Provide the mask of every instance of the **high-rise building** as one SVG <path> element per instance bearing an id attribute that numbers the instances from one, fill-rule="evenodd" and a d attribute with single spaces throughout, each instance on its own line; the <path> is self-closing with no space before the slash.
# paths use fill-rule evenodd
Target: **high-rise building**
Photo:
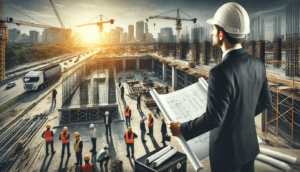
<path id="1" fill-rule="evenodd" d="M 152 33 L 148 33 L 148 42 L 152 43 L 153 41 L 153 37 Z"/>
<path id="2" fill-rule="evenodd" d="M 128 28 L 128 42 L 130 42 L 134 40 L 134 25 L 129 25 Z"/>
<path id="3" fill-rule="evenodd" d="M 56 33 L 59 32 L 51 29 L 44 29 L 42 33 L 42 42 L 45 43 L 52 43 L 59 42 L 59 40 L 58 39 L 60 34 Z"/>
<path id="4" fill-rule="evenodd" d="M 284 35 L 281 35 L 281 40 L 284 41 Z"/>
<path id="5" fill-rule="evenodd" d="M 144 22 L 143 21 L 139 21 L 137 22 L 136 23 L 136 39 L 140 42 L 144 42 L 145 41 L 144 38 Z"/>
<path id="6" fill-rule="evenodd" d="M 191 28 L 191 42 L 194 43 L 199 43 L 199 29 L 197 28 Z"/>
<path id="7" fill-rule="evenodd" d="M 24 32 L 21 36 L 21 42 L 24 43 L 30 43 L 30 36 L 25 33 Z"/>
<path id="8" fill-rule="evenodd" d="M 149 35 L 148 29 L 148 25 L 149 24 L 145 23 L 145 41 L 148 42 L 149 42 L 149 38 L 148 33 Z"/>
<path id="9" fill-rule="evenodd" d="M 33 43 L 37 43 L 38 42 L 39 32 L 33 30 L 31 31 L 30 32 L 30 42 Z"/>
<path id="10" fill-rule="evenodd" d="M 121 34 L 120 43 L 124 43 L 128 42 L 128 35 L 126 31 L 125 33 L 123 33 Z"/>
<path id="11" fill-rule="evenodd" d="M 170 43 L 173 42 L 173 32 L 171 27 L 164 27 L 166 28 L 161 28 L 161 33 L 160 31 L 161 35 L 159 36 L 163 37 L 160 39 L 164 39 L 162 41 L 166 43 Z"/>
<path id="12" fill-rule="evenodd" d="M 8 29 L 8 34 L 9 38 L 8 42 L 18 42 L 18 31 L 15 27 L 14 29 Z"/>
<path id="13" fill-rule="evenodd" d="M 198 30 L 199 42 L 203 42 L 204 40 L 204 32 L 205 34 L 204 29 L 203 27 L 198 27 Z"/>

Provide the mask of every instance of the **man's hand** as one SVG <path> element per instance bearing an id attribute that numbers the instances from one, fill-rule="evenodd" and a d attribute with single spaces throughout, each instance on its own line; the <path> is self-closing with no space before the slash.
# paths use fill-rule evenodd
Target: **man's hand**
<path id="1" fill-rule="evenodd" d="M 90 132 L 89 135 L 92 135 Z"/>
<path id="2" fill-rule="evenodd" d="M 172 135 L 173 136 L 181 136 L 182 134 L 180 129 L 181 123 L 179 122 L 173 121 L 169 121 L 171 122 L 167 122 L 168 128 L 169 128 Z"/>
<path id="3" fill-rule="evenodd" d="M 113 156 L 109 155 L 110 158 Z"/>

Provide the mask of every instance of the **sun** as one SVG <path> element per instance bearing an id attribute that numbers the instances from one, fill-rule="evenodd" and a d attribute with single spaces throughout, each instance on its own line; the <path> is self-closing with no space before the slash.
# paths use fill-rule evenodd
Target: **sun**
<path id="1" fill-rule="evenodd" d="M 81 41 L 84 43 L 98 43 L 99 41 L 99 32 L 98 27 L 92 26 L 84 26 L 86 27 L 82 27 L 78 30 L 81 36 Z"/>

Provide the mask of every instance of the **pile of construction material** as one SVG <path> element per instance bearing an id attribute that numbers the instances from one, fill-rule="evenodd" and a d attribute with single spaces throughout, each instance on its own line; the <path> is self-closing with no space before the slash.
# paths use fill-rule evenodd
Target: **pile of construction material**
<path id="1" fill-rule="evenodd" d="M 132 72 L 128 72 L 130 73 L 126 73 L 125 76 L 127 78 L 133 78 L 134 77 L 134 73 Z"/>
<path id="2" fill-rule="evenodd" d="M 43 125 L 44 125 L 48 118 L 47 115 L 42 114 L 34 117 L 30 119 L 21 119 L 16 122 L 0 134 L 0 171 L 2 172 L 7 171 L 11 171 L 8 169 L 10 169 L 14 162 L 16 162 L 18 158 L 22 153 L 23 149 L 27 146 Z"/>

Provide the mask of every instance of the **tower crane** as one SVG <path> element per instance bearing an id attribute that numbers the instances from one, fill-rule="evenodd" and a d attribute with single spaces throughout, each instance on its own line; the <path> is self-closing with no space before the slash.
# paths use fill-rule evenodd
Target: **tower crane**
<path id="1" fill-rule="evenodd" d="M 179 43 L 180 36 L 180 32 L 182 28 L 181 21 L 193 21 L 195 24 L 197 20 L 196 18 L 192 18 L 179 9 L 177 9 L 177 16 L 176 18 L 167 16 L 158 15 L 154 16 L 150 16 L 149 19 L 163 19 L 172 20 L 176 20 L 176 24 L 177 36 L 177 41 L 175 42 Z M 180 11 L 186 15 L 192 19 L 183 18 L 180 18 L 180 15 L 179 11 Z M 165 14 L 176 10 L 174 10 L 170 11 L 162 14 Z"/>
<path id="2" fill-rule="evenodd" d="M 59 28 L 47 25 L 42 23 L 38 21 L 40 24 L 33 23 L 14 19 L 9 17 L 5 18 L 3 7 L 5 5 L 27 16 L 31 18 L 30 16 L 27 15 L 13 8 L 6 4 L 2 3 L 1 4 L 1 8 L 0 29 L 0 75 L 2 82 L 5 82 L 5 45 L 9 38 L 8 36 L 6 23 L 10 23 L 18 25 L 18 26 L 23 25 L 42 28 L 47 28 L 52 30 L 61 31 L 64 29 L 60 28 Z M 34 21 L 35 19 L 32 18 Z"/>
<path id="3" fill-rule="evenodd" d="M 114 20 L 113 19 L 109 20 L 107 18 L 107 21 L 103 21 L 103 17 L 106 18 L 102 15 L 100 15 L 100 22 L 91 23 L 79 25 L 75 26 L 77 27 L 88 26 L 93 25 L 97 25 L 99 28 L 100 35 L 100 39 L 101 41 L 101 37 L 103 30 L 103 24 L 108 23 L 109 23 L 113 24 L 114 22 Z"/>

